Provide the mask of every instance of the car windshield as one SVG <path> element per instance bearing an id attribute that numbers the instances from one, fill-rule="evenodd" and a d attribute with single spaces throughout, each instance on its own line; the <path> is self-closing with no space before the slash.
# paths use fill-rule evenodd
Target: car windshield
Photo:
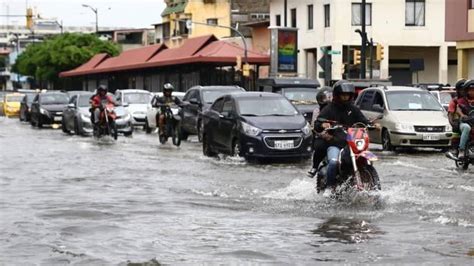
<path id="1" fill-rule="evenodd" d="M 288 100 L 279 98 L 271 97 L 265 98 L 256 98 L 242 99 L 238 101 L 238 105 L 239 113 L 244 116 L 293 116 L 298 114 L 298 112 L 292 104 Z"/>
<path id="2" fill-rule="evenodd" d="M 223 89 L 221 90 L 205 90 L 202 92 L 203 98 L 203 102 L 211 104 L 219 97 L 223 95 L 228 93 L 238 91 L 242 91 L 238 89 Z"/>
<path id="3" fill-rule="evenodd" d="M 60 104 L 66 104 L 68 103 L 68 99 L 67 95 L 63 94 L 45 94 L 41 96 L 41 104 L 47 105 Z"/>
<path id="4" fill-rule="evenodd" d="M 23 100 L 24 95 L 7 95 L 6 97 L 6 101 L 9 102 L 21 102 L 22 98 Z"/>
<path id="5" fill-rule="evenodd" d="M 448 105 L 450 102 L 455 96 L 455 92 L 441 92 L 440 95 L 440 100 L 441 104 Z"/>
<path id="6" fill-rule="evenodd" d="M 443 110 L 443 109 L 439 102 L 429 92 L 423 91 L 394 91 L 390 92 L 387 92 L 387 96 L 388 106 L 390 110 L 397 111 L 439 111 Z"/>
<path id="7" fill-rule="evenodd" d="M 295 88 L 297 89 L 290 89 L 284 90 L 284 91 L 283 95 L 288 99 L 291 101 L 296 102 L 305 102 L 316 103 L 316 95 L 318 91 L 315 89 L 299 89 Z"/>
<path id="8" fill-rule="evenodd" d="M 150 94 L 146 93 L 125 93 L 124 96 L 124 103 L 133 104 L 147 104 L 150 102 L 151 98 Z"/>
<path id="9" fill-rule="evenodd" d="M 93 95 L 80 95 L 78 101 L 78 107 L 86 107 L 90 106 L 90 97 Z"/>
<path id="10" fill-rule="evenodd" d="M 34 93 L 29 94 L 31 93 L 27 94 L 26 98 L 26 102 L 29 104 L 30 104 L 32 103 L 34 98 L 36 94 Z"/>

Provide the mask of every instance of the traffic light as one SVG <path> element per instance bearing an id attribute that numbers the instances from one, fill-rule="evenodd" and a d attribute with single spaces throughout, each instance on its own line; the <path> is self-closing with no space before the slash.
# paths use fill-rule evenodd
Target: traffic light
<path id="1" fill-rule="evenodd" d="M 26 27 L 31 30 L 33 27 L 33 12 L 32 8 L 27 8 L 26 17 Z"/>
<path id="2" fill-rule="evenodd" d="M 248 64 L 244 64 L 243 67 L 242 75 L 246 77 L 249 77 L 250 75 L 250 65 Z"/>
<path id="3" fill-rule="evenodd" d="M 357 65 L 361 63 L 361 51 L 357 49 L 354 49 L 353 53 L 353 57 L 354 65 Z"/>
<path id="4" fill-rule="evenodd" d="M 384 58 L 384 48 L 381 44 L 377 44 L 376 49 L 376 61 L 382 61 Z"/>

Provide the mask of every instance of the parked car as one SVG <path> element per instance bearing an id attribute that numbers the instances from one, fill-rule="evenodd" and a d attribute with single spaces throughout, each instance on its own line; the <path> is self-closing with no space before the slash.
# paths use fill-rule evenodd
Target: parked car
<path id="1" fill-rule="evenodd" d="M 208 109 L 217 98 L 225 94 L 233 92 L 243 92 L 246 90 L 238 86 L 194 86 L 187 91 L 183 99 L 183 107 L 181 113 L 181 138 L 186 139 L 188 135 L 198 135 L 199 141 L 202 141 L 202 112 Z"/>
<path id="2" fill-rule="evenodd" d="M 150 133 L 158 127 L 156 120 L 156 116 L 158 111 L 158 108 L 154 107 L 150 103 L 148 107 L 145 124 L 145 129 L 146 133 Z M 185 94 L 184 92 L 173 92 L 172 95 L 182 100 Z M 162 97 L 163 93 L 161 92 L 157 92 L 159 93 L 155 93 L 153 97 Z"/>
<path id="3" fill-rule="evenodd" d="M 68 101 L 68 97 L 66 93 L 51 91 L 46 92 L 37 94 L 33 100 L 31 107 L 31 118 L 30 123 L 34 126 L 41 127 L 46 124 L 57 124 L 61 123 L 62 119 L 63 110 L 67 107 Z"/>
<path id="4" fill-rule="evenodd" d="M 68 106 L 63 112 L 62 127 L 63 132 L 68 133 L 73 132 L 78 135 L 87 135 L 93 133 L 93 127 L 91 122 L 90 103 L 89 101 L 93 93 L 89 92 L 87 93 L 81 93 L 71 96 Z M 132 135 L 133 131 L 132 118 L 126 109 L 122 106 L 116 106 L 114 110 L 117 116 L 116 123 L 118 132 L 128 136 Z"/>
<path id="5" fill-rule="evenodd" d="M 274 92 L 281 94 L 291 101 L 295 106 L 305 117 L 309 123 L 312 119 L 313 111 L 317 106 L 316 95 L 320 87 L 320 83 L 315 79 L 291 78 L 267 78 L 263 79 L 259 79 L 257 82 L 260 91 Z"/>
<path id="6" fill-rule="evenodd" d="M 153 95 L 149 91 L 143 90 L 128 89 L 124 90 L 117 90 L 115 94 L 116 99 L 120 105 L 124 106 L 127 110 L 132 116 L 132 122 L 134 126 L 145 126 L 146 119 L 146 115 Z"/>
<path id="7" fill-rule="evenodd" d="M 457 95 L 455 90 L 453 89 L 445 89 L 443 90 L 431 90 L 430 93 L 435 96 L 435 97 L 440 103 L 447 112 L 449 105 L 449 104 L 454 97 L 455 99 L 456 95 Z"/>
<path id="8" fill-rule="evenodd" d="M 262 92 L 241 92 L 224 95 L 217 99 L 209 109 L 203 112 L 203 153 L 207 156 L 212 156 L 219 152 L 232 155 L 236 155 L 248 158 L 265 158 L 286 157 L 309 158 L 312 150 L 312 134 L 309 124 L 302 115 L 286 98 L 279 94 Z"/>
<path id="9" fill-rule="evenodd" d="M 429 147 L 446 149 L 451 146 L 452 128 L 449 123 L 446 112 L 439 102 L 426 90 L 419 88 L 390 86 L 388 87 L 377 87 L 365 89 L 356 100 L 356 104 L 369 119 L 373 119 L 383 113 L 383 117 L 380 121 L 383 130 L 375 130 L 371 132 L 371 141 L 382 144 L 384 150 L 393 150 L 398 147 Z"/>
<path id="10" fill-rule="evenodd" d="M 22 99 L 24 96 L 24 94 L 16 93 L 9 93 L 4 96 L 4 100 L 3 111 L 5 116 L 8 117 L 14 117 L 19 116 L 20 112 L 20 103 Z"/>
<path id="11" fill-rule="evenodd" d="M 20 121 L 30 122 L 30 115 L 31 107 L 33 100 L 37 94 L 37 92 L 33 92 L 35 91 L 31 92 L 24 93 L 24 97 L 22 99 L 20 103 L 20 113 L 19 117 Z"/>

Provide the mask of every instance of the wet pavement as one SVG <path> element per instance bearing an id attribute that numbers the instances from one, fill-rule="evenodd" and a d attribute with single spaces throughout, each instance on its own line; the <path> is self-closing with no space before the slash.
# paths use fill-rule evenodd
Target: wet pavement
<path id="1" fill-rule="evenodd" d="M 393 264 L 473 264 L 474 255 L 474 167 L 466 172 L 459 171 L 440 152 L 426 151 L 397 153 L 376 152 L 381 158 L 376 167 L 381 177 L 382 189 L 380 193 L 363 194 L 336 200 L 316 194 L 313 180 L 304 176 L 310 162 L 267 164 L 261 165 L 247 163 L 238 158 L 208 158 L 203 156 L 198 142 L 194 139 L 184 142 L 179 149 L 170 144 L 160 145 L 157 136 L 139 132 L 130 138 L 121 137 L 116 141 L 66 135 L 59 130 L 33 128 L 16 120 L 0 118 L 0 265 L 125 264 L 143 262 L 173 264 L 231 264 L 254 263 L 287 264 L 363 264 L 370 263 Z"/>

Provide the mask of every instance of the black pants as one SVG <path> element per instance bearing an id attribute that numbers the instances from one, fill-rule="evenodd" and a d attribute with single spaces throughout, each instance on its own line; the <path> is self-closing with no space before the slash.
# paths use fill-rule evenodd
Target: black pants
<path id="1" fill-rule="evenodd" d="M 326 156 L 327 154 L 327 149 L 329 148 L 329 144 L 324 140 L 321 138 L 315 138 L 313 144 L 314 151 L 313 152 L 313 163 L 312 167 L 314 168 L 318 168 L 319 165 Z"/>

